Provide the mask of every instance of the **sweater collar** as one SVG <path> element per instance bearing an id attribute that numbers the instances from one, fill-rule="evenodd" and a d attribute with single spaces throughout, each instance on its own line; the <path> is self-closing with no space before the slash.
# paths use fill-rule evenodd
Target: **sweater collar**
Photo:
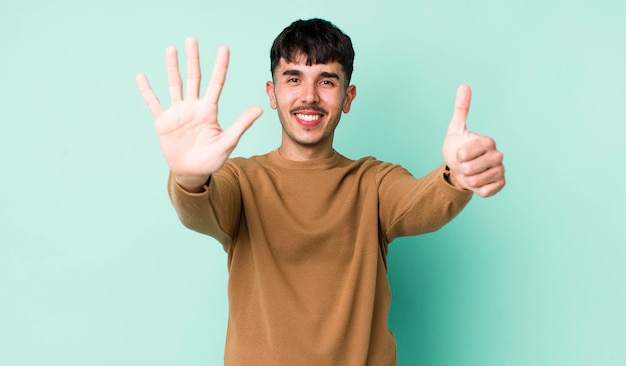
<path id="1" fill-rule="evenodd" d="M 294 170 L 323 170 L 330 169 L 336 167 L 338 162 L 340 158 L 340 154 L 333 150 L 331 157 L 312 160 L 302 161 L 295 161 L 284 158 L 278 151 L 277 149 L 270 152 L 269 155 L 270 159 L 277 165 L 284 168 Z"/>

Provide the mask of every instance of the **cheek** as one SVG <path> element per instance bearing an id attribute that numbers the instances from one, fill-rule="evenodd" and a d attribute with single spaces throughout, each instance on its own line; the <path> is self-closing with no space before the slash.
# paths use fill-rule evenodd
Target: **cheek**
<path id="1" fill-rule="evenodd" d="M 343 95 L 342 95 L 335 93 L 327 93 L 329 94 L 322 95 L 320 99 L 320 104 L 324 104 L 327 108 L 335 110 L 340 110 L 343 108 L 344 102 Z"/>
<path id="2" fill-rule="evenodd" d="M 283 90 L 284 91 L 278 90 L 274 93 L 274 104 L 278 107 L 283 107 L 287 106 L 291 104 L 293 99 L 293 96 Z"/>

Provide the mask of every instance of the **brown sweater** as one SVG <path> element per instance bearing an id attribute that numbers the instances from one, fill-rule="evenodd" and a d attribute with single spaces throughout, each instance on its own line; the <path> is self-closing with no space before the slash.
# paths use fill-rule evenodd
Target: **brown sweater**
<path id="1" fill-rule="evenodd" d="M 170 178 L 169 193 L 182 223 L 189 228 L 216 238 L 228 253 L 229 283 L 229 315 L 225 354 L 225 365 L 298 365 L 354 365 L 391 366 L 396 364 L 395 340 L 387 325 L 391 296 L 386 270 L 387 245 L 396 237 L 420 234 L 436 230 L 453 218 L 469 201 L 471 193 L 454 188 L 443 179 L 443 166 L 420 179 L 415 179 L 402 167 L 369 158 L 354 161 L 335 153 L 331 158 L 305 162 L 295 162 L 282 158 L 277 151 L 247 159 L 240 158 L 230 159 L 221 170 L 212 176 L 203 193 L 187 193 Z"/>

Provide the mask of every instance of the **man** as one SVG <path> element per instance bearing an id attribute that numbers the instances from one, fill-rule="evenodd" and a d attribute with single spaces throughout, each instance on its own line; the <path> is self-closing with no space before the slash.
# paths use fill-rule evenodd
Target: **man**
<path id="1" fill-rule="evenodd" d="M 225 78 L 229 54 L 226 48 L 219 49 L 205 97 L 199 99 L 200 73 L 197 43 L 193 38 L 186 41 L 187 67 L 186 100 L 182 99 L 182 84 L 174 47 L 165 51 L 172 106 L 164 111 L 143 74 L 137 77 L 138 86 L 154 118 L 161 148 L 170 168 L 169 194 L 183 224 L 192 229 L 212 236 L 220 241 L 228 255 L 229 281 L 229 316 L 225 356 L 226 365 L 363 365 L 386 366 L 396 364 L 395 341 L 387 325 L 390 300 L 390 291 L 386 271 L 386 256 L 389 243 L 396 237 L 423 233 L 436 230 L 453 218 L 468 202 L 473 192 L 485 197 L 497 193 L 505 184 L 501 153 L 497 151 L 492 139 L 469 132 L 465 125 L 470 99 L 468 86 L 459 87 L 453 116 L 443 143 L 444 164 L 423 178 L 415 179 L 402 167 L 368 157 L 353 161 L 333 150 L 334 132 L 342 113 L 349 113 L 357 88 L 350 84 L 354 54 L 350 38 L 329 22 L 318 19 L 292 22 L 276 39 L 270 51 L 272 80 L 265 84 L 271 107 L 277 111 L 282 127 L 282 140 L 279 148 L 266 154 L 249 158 L 228 158 L 240 137 L 262 112 L 257 106 L 245 111 L 229 129 L 223 131 L 217 121 L 217 103 Z"/>

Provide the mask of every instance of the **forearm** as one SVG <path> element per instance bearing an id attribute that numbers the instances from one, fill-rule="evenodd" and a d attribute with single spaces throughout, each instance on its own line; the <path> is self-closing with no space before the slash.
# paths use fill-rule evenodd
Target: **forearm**
<path id="1" fill-rule="evenodd" d="M 186 191 L 192 193 L 199 193 L 205 190 L 205 186 L 208 182 L 210 178 L 210 175 L 178 175 L 172 174 L 172 179 L 182 188 Z"/>
<path id="2" fill-rule="evenodd" d="M 446 171 L 443 167 L 439 167 L 417 181 L 413 178 L 389 190 L 394 194 L 389 199 L 400 203 L 395 209 L 395 213 L 389 217 L 390 225 L 386 231 L 387 237 L 391 240 L 396 237 L 417 235 L 437 230 L 455 217 L 465 206 L 472 196 L 472 192 L 458 188 L 446 180 Z"/>
<path id="3" fill-rule="evenodd" d="M 201 186 L 199 192 L 193 192 L 186 189 L 176 181 L 174 175 L 170 174 L 168 181 L 168 194 L 182 224 L 186 227 L 197 232 L 212 236 L 223 244 L 226 249 L 234 235 L 240 215 L 240 194 L 236 189 L 236 185 L 228 184 L 224 181 L 224 177 L 217 174 L 211 177 L 210 181 Z"/>

